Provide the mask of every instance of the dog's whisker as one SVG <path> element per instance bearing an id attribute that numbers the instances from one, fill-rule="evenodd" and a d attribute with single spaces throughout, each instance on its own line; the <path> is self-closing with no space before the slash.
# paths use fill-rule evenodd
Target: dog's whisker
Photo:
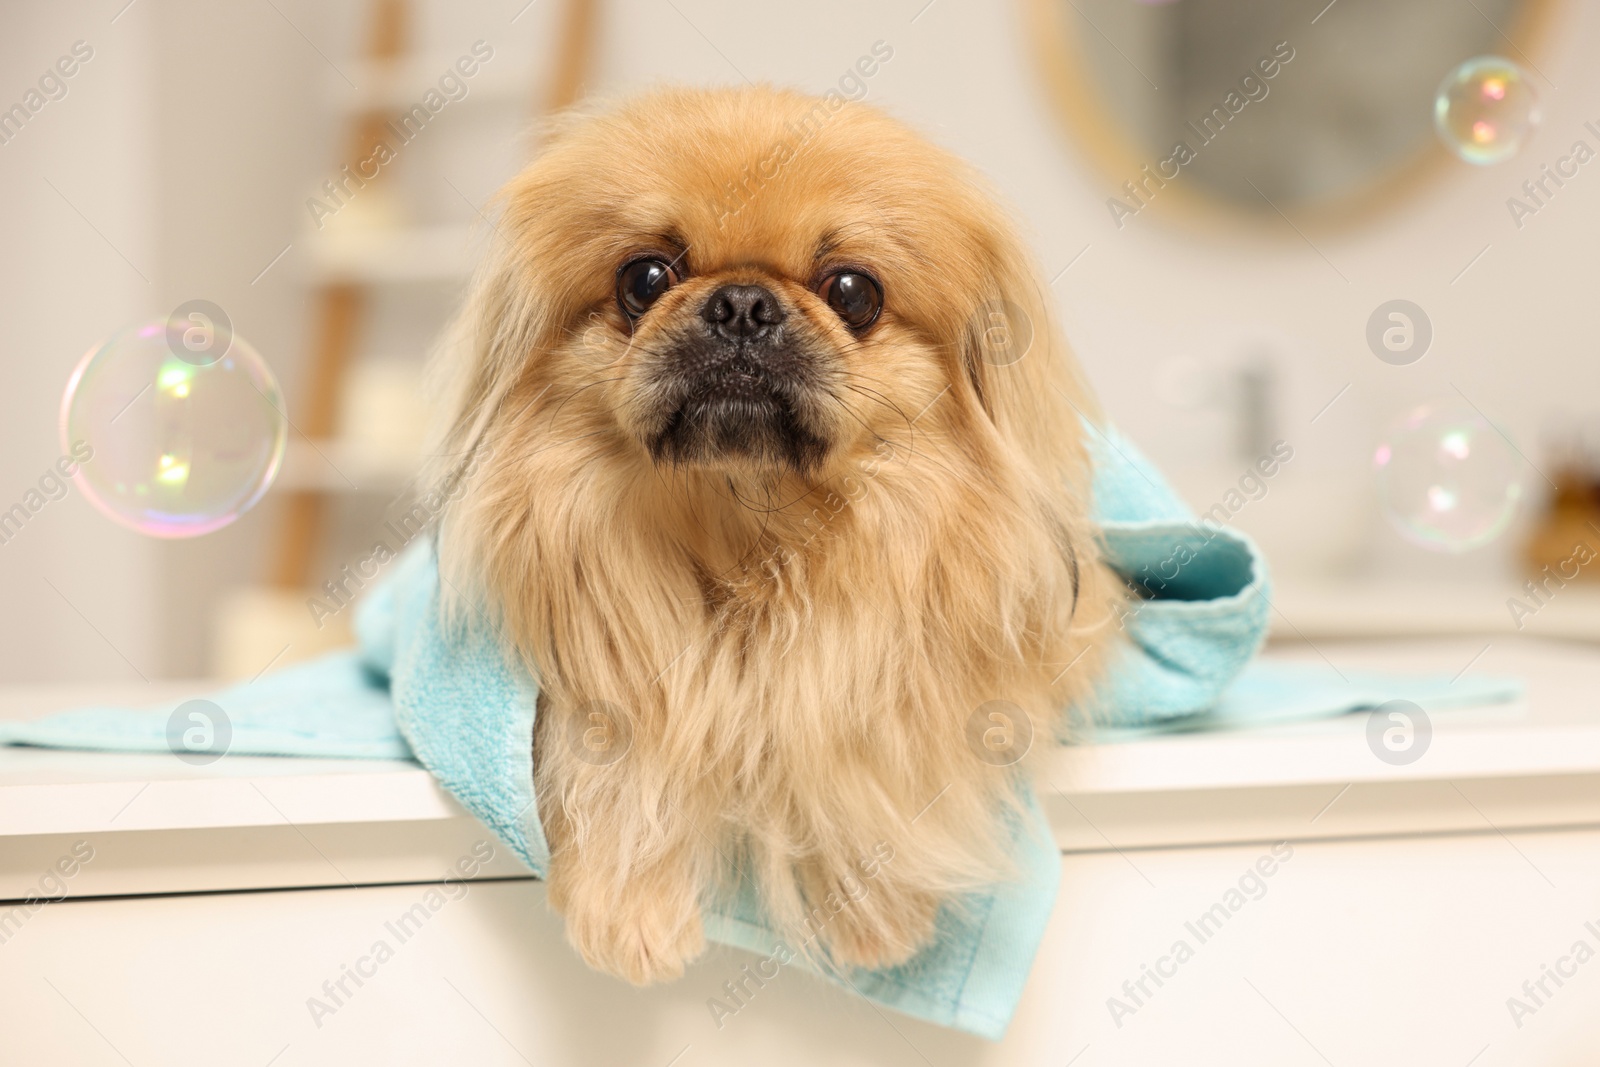
<path id="1" fill-rule="evenodd" d="M 931 463 L 954 479 L 964 477 L 941 461 L 936 459 L 930 454 L 925 452 L 919 453 L 915 446 L 915 432 L 914 427 L 911 432 L 911 442 L 906 446 L 907 464 L 913 459 L 920 456 L 927 462 Z M 878 440 L 888 444 L 892 447 L 896 447 L 896 443 L 877 434 L 867 427 L 868 431 Z M 848 413 L 855 417 L 848 407 L 840 401 L 841 407 Z M 834 400 L 840 400 L 835 394 Z M 847 388 L 852 388 L 847 383 Z"/>
<path id="2" fill-rule="evenodd" d="M 877 443 L 887 445 L 892 449 L 895 447 L 894 443 L 880 434 L 858 414 L 836 393 L 830 388 L 825 388 L 825 394 L 835 402 L 843 412 L 859 424 L 866 433 Z M 847 384 L 847 388 L 855 389 Z"/>
<path id="3" fill-rule="evenodd" d="M 770 504 L 771 496 L 769 492 L 766 506 L 758 506 L 747 500 L 730 483 L 731 496 L 741 507 L 750 512 L 767 516 L 778 514 L 809 496 L 815 491 L 815 487 L 807 487 L 797 496 L 783 504 L 774 506 Z"/>
<path id="4" fill-rule="evenodd" d="M 579 387 L 562 399 L 551 412 L 548 422 L 552 426 L 566 404 L 579 394 L 593 387 L 605 384 L 624 380 L 625 375 L 612 378 L 600 378 Z"/>
<path id="5" fill-rule="evenodd" d="M 892 400 L 884 393 L 878 389 L 871 388 L 862 381 L 878 384 L 876 380 L 864 374 L 853 375 L 857 380 L 845 380 L 841 384 L 885 406 L 909 425 L 913 425 L 913 420 L 898 403 Z"/>
<path id="6" fill-rule="evenodd" d="M 875 391 L 847 381 L 842 383 L 844 387 L 876 403 L 883 405 L 900 417 L 906 424 L 909 434 L 914 438 L 916 430 L 913 420 L 896 404 Z M 830 389 L 828 393 L 848 411 L 848 407 L 839 396 Z M 874 432 L 874 436 L 879 440 L 885 440 L 880 436 Z"/>
<path id="7" fill-rule="evenodd" d="M 529 457 L 535 456 L 567 444 L 608 433 L 607 429 L 600 429 L 549 443 L 525 453 Z"/>

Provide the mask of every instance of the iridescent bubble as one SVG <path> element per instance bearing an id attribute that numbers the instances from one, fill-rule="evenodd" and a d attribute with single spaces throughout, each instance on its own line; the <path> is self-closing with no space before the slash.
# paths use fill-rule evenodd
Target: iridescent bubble
<path id="1" fill-rule="evenodd" d="M 1385 514 L 1401 534 L 1414 543 L 1436 551 L 1460 552 L 1486 544 L 1504 531 L 1513 518 L 1522 494 L 1519 457 L 1506 438 L 1468 403 L 1446 400 L 1419 406 L 1395 423 L 1375 452 L 1374 462 L 1380 499 Z"/>
<path id="2" fill-rule="evenodd" d="M 1465 162 L 1482 165 L 1497 163 L 1517 153 L 1540 120 L 1537 95 L 1530 80 L 1516 64 L 1497 56 L 1480 56 L 1461 64 L 1444 79 L 1436 93 L 1434 112 L 1436 130 L 1443 142 Z"/>
<path id="3" fill-rule="evenodd" d="M 193 537 L 227 526 L 258 501 L 270 485 L 284 456 L 287 423 L 274 374 L 252 347 L 232 332 L 198 333 L 190 314 L 180 320 L 159 320 L 126 328 L 89 351 L 73 372 L 62 400 L 61 427 L 63 449 L 75 455 L 91 454 L 76 478 L 86 498 L 105 515 L 139 532 L 162 538 Z"/>

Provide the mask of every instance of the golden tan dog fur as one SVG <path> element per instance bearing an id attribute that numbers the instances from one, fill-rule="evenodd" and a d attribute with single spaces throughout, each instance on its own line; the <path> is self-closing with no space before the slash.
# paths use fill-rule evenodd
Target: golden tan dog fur
<path id="1" fill-rule="evenodd" d="M 673 977 L 704 947 L 700 906 L 725 883 L 729 857 L 743 857 L 777 922 L 792 922 L 853 876 L 857 860 L 887 841 L 894 856 L 821 936 L 825 960 L 876 967 L 909 958 L 929 937 L 938 904 L 1006 876 L 1006 813 L 1019 767 L 993 767 L 968 746 L 968 722 L 979 705 L 1002 698 L 1023 708 L 1044 744 L 1064 707 L 1093 683 L 1119 586 L 1098 559 L 1080 414 L 1095 415 L 1020 239 L 966 166 L 873 108 L 760 89 L 659 91 L 563 122 L 540 157 L 507 186 L 490 256 L 440 362 L 447 419 L 436 450 L 443 465 L 478 447 L 485 453 L 440 527 L 441 568 L 453 595 L 485 611 L 541 680 L 535 790 L 552 851 L 548 894 L 589 963 L 639 983 Z M 654 459 L 646 443 L 656 412 L 651 372 L 672 354 L 662 338 L 726 281 L 762 283 L 790 306 L 792 334 L 825 351 L 820 399 L 808 415 L 827 447 L 805 470 L 762 456 L 674 464 Z M 869 268 L 882 283 L 884 310 L 869 330 L 853 335 L 814 290 L 836 263 Z M 633 323 L 613 295 L 619 266 L 643 250 L 673 258 L 682 279 Z M 983 332 L 997 300 L 1022 311 L 1037 335 L 1024 359 L 1002 366 L 984 359 Z M 630 741 L 620 759 L 595 760 L 567 741 L 595 721 L 598 707 Z"/>

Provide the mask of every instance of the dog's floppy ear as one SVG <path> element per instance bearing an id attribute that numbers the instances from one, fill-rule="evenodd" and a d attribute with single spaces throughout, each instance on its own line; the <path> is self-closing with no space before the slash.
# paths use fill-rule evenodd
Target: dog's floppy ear
<path id="1" fill-rule="evenodd" d="M 491 256 L 473 281 L 469 297 L 435 347 L 429 361 L 426 392 L 431 399 L 431 417 L 428 480 L 432 481 L 457 458 L 481 446 L 497 409 L 516 380 L 517 352 L 532 352 L 538 345 L 528 308 L 511 306 L 519 296 L 508 275 L 513 268 L 508 256 Z"/>
<path id="2" fill-rule="evenodd" d="M 562 208 L 550 191 L 561 184 L 551 174 L 547 155 L 499 194 L 500 214 L 484 260 L 472 280 L 467 298 L 431 354 L 426 385 L 432 403 L 430 434 L 430 477 L 464 454 L 480 447 L 493 426 L 495 416 L 524 378 L 529 362 L 561 342 L 565 325 L 564 305 L 576 302 L 567 287 L 537 266 L 560 259 L 559 235 L 538 223 L 539 217 Z"/>
<path id="3" fill-rule="evenodd" d="M 1068 474 L 1080 469 L 1083 461 L 1076 421 L 1099 421 L 1099 412 L 1054 321 L 1047 290 L 1022 243 L 1008 222 L 996 212 L 975 236 L 982 279 L 957 341 L 962 372 L 980 406 L 1001 433 L 1046 468 Z"/>

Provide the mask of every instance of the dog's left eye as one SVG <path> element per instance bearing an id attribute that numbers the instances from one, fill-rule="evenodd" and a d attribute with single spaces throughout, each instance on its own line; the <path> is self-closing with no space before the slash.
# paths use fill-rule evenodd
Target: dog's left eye
<path id="1" fill-rule="evenodd" d="M 640 259 L 626 264 L 618 273 L 616 290 L 618 302 L 631 318 L 639 317 L 670 288 L 675 280 L 671 266 L 660 259 Z"/>
<path id="2" fill-rule="evenodd" d="M 883 301 L 882 291 L 877 281 L 870 276 L 859 272 L 843 271 L 827 277 L 819 287 L 819 295 L 852 330 L 862 330 L 871 325 L 880 312 Z"/>

